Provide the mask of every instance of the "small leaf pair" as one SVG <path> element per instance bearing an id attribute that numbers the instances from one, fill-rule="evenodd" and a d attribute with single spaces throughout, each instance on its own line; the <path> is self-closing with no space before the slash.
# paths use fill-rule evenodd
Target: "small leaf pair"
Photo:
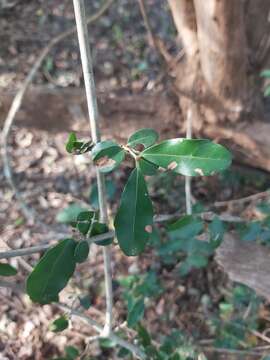
<path id="1" fill-rule="evenodd" d="M 61 241 L 55 246 L 48 250 L 35 267 L 34 269 L 27 279 L 26 290 L 32 301 L 42 304 L 47 304 L 58 300 L 58 296 L 60 292 L 67 284 L 75 270 L 76 264 L 85 261 L 88 256 L 89 250 L 89 244 L 85 241 L 77 242 L 73 239 L 66 239 Z"/>
<path id="2" fill-rule="evenodd" d="M 68 140 L 66 144 L 66 148 L 67 152 L 72 154 L 79 155 L 83 154 L 91 150 L 93 146 L 94 145 L 92 141 L 87 142 L 83 142 L 83 141 L 77 139 L 77 137 L 75 133 L 70 133 Z"/>
<path id="3" fill-rule="evenodd" d="M 77 220 L 76 226 L 79 231 L 84 235 L 90 237 L 97 236 L 95 235 L 100 235 L 109 231 L 109 229 L 107 225 L 103 223 L 98 222 L 97 219 L 97 213 L 96 213 L 92 211 L 86 211 L 82 212 L 78 215 Z M 112 243 L 113 239 L 114 238 L 109 238 L 111 239 L 108 239 L 96 242 L 97 246 L 98 245 L 106 246 Z"/>
<path id="4" fill-rule="evenodd" d="M 117 168 L 125 158 L 125 152 L 124 148 L 115 142 L 110 140 L 106 140 L 108 141 L 103 141 L 96 144 L 91 151 L 93 160 L 98 167 L 100 171 L 106 173 L 111 171 Z M 133 134 L 128 140 L 127 147 L 136 150 L 138 146 L 142 146 L 144 150 L 156 142 L 158 138 L 158 134 L 152 129 L 141 129 Z"/>

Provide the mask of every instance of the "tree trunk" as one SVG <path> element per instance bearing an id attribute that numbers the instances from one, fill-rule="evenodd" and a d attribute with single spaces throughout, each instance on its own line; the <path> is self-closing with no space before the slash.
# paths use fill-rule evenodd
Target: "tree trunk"
<path id="1" fill-rule="evenodd" d="M 261 141 L 266 136 L 265 131 L 270 135 L 270 124 L 265 121 L 262 97 L 260 71 L 270 65 L 270 42 L 269 37 L 270 25 L 269 18 L 270 4 L 269 0 L 168 0 L 176 28 L 181 39 L 185 54 L 184 60 L 176 65 L 172 71 L 175 81 L 175 88 L 178 95 L 181 109 L 185 118 L 188 109 L 192 103 L 196 103 L 198 111 L 193 119 L 193 129 L 196 135 L 229 140 L 231 148 L 243 154 L 244 161 L 248 162 L 252 158 L 254 164 L 269 170 L 269 151 Z"/>

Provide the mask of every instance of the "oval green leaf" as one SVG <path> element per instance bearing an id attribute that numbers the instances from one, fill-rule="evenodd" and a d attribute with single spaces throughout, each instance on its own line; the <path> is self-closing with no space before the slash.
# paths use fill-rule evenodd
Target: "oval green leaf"
<path id="1" fill-rule="evenodd" d="M 94 221 L 91 232 L 91 236 L 94 236 L 103 234 L 108 232 L 109 230 L 108 226 L 105 223 L 95 222 Z M 108 238 L 110 239 L 107 239 L 95 242 L 95 244 L 103 246 L 107 246 L 113 243 L 113 238 Z"/>
<path id="2" fill-rule="evenodd" d="M 53 322 L 49 327 L 50 331 L 56 332 L 54 333 L 60 332 L 64 330 L 69 327 L 69 322 L 66 316 L 64 315 L 62 316 L 61 316 L 55 320 Z"/>
<path id="3" fill-rule="evenodd" d="M 124 150 L 116 143 L 112 141 L 108 140 L 110 141 L 103 141 L 96 144 L 92 150 L 92 157 L 95 164 L 99 169 L 100 171 L 105 173 L 113 170 L 124 160 L 125 154 Z"/>
<path id="4" fill-rule="evenodd" d="M 47 304 L 58 300 L 58 294 L 66 285 L 70 278 L 74 274 L 75 266 L 74 252 L 77 244 L 75 240 L 71 239 L 64 239 L 55 246 L 47 251 L 35 267 L 34 269 L 27 279 L 26 290 L 32 301 L 42 304 Z"/>
<path id="5" fill-rule="evenodd" d="M 77 245 L 74 252 L 74 258 L 77 263 L 81 263 L 87 260 L 89 252 L 89 246 L 88 242 L 83 240 L 84 241 L 80 241 Z"/>
<path id="6" fill-rule="evenodd" d="M 134 148 L 138 145 L 140 144 L 144 146 L 144 148 L 147 148 L 154 144 L 158 139 L 158 133 L 154 130 L 150 128 L 145 128 L 137 131 L 129 137 L 127 145 L 132 148 Z"/>
<path id="7" fill-rule="evenodd" d="M 144 300 L 145 299 L 141 298 L 134 303 L 132 307 L 128 313 L 127 324 L 130 327 L 132 327 L 137 324 L 138 321 L 140 321 L 144 314 L 145 307 L 144 304 Z"/>
<path id="8" fill-rule="evenodd" d="M 17 274 L 17 269 L 10 265 L 6 263 L 0 263 L 0 276 L 6 276 L 4 277 L 13 276 Z"/>
<path id="9" fill-rule="evenodd" d="M 95 216 L 95 212 L 93 211 L 82 211 L 84 212 L 80 212 L 77 218 L 76 228 L 84 235 L 86 235 L 88 232 Z"/>
<path id="10" fill-rule="evenodd" d="M 178 138 L 176 139 L 166 140 L 143 151 L 141 155 L 143 158 L 161 167 L 186 176 L 207 176 L 224 170 L 230 166 L 232 158 L 230 152 L 224 147 L 218 144 L 216 144 L 208 140 L 201 139 L 186 139 Z"/>
<path id="11" fill-rule="evenodd" d="M 141 253 L 144 249 L 152 231 L 153 219 L 153 209 L 144 178 L 140 170 L 136 168 L 133 171 L 130 176 L 122 194 L 121 199 L 120 206 L 117 212 L 114 223 L 116 234 L 121 250 L 128 256 L 135 256 Z"/>
<path id="12" fill-rule="evenodd" d="M 138 166 L 141 171 L 143 175 L 152 176 L 156 174 L 158 170 L 158 166 L 142 158 L 138 161 Z"/>

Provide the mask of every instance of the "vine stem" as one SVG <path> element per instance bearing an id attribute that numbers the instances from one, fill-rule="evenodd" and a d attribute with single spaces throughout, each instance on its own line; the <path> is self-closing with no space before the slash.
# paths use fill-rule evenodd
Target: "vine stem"
<path id="1" fill-rule="evenodd" d="M 91 132 L 93 142 L 95 143 L 100 141 L 99 118 L 95 85 L 93 71 L 92 59 L 90 50 L 88 28 L 87 29 L 86 14 L 84 0 L 73 0 L 74 10 L 76 22 L 81 58 L 85 87 L 88 109 Z M 103 247 L 104 266 L 106 301 L 106 312 L 104 330 L 103 328 L 102 336 L 106 337 L 110 336 L 112 329 L 112 319 L 113 301 L 112 284 L 111 261 L 111 251 L 110 246 Z M 104 223 L 108 223 L 107 203 L 105 181 L 104 175 L 96 168 L 99 201 L 100 217 L 100 221 Z"/>

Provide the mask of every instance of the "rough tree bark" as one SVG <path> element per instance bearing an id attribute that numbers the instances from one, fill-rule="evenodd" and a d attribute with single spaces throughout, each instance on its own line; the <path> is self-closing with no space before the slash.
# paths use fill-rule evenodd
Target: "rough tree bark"
<path id="1" fill-rule="evenodd" d="M 247 163 L 269 170 L 270 142 L 268 138 L 270 134 L 270 124 L 264 116 L 262 96 L 260 90 L 261 86 L 260 71 L 270 66 L 270 42 L 269 38 L 270 24 L 269 20 L 270 4 L 269 0 L 236 0 L 168 0 L 176 28 L 185 51 L 185 59 L 174 67 L 172 71 L 175 81 L 175 86 L 182 112 L 185 115 L 191 100 L 199 105 L 198 115 L 193 123 L 195 134 L 221 139 L 227 139 L 236 151 L 237 157 Z"/>

